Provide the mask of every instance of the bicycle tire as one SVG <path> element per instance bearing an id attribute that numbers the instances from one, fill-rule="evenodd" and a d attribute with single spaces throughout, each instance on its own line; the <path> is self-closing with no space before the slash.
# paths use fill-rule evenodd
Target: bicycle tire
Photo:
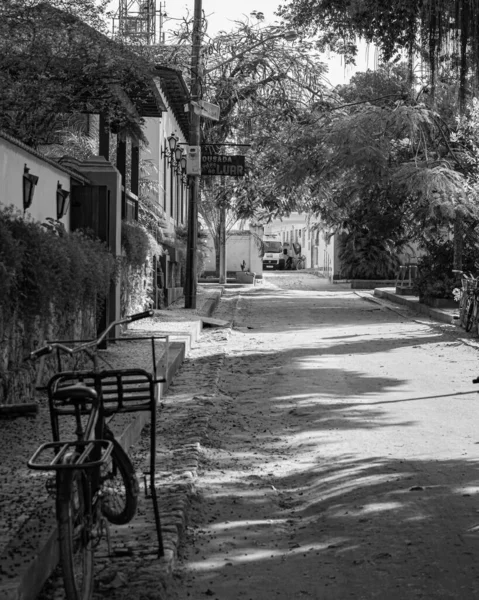
<path id="1" fill-rule="evenodd" d="M 139 486 L 134 468 L 129 457 L 122 447 L 109 430 L 105 430 L 105 438 L 113 442 L 113 450 L 109 459 L 100 469 L 101 487 L 101 507 L 102 513 L 111 524 L 120 525 L 130 522 L 136 514 L 138 504 Z"/>
<path id="2" fill-rule="evenodd" d="M 474 319 L 474 308 L 475 302 L 472 298 L 469 302 L 466 310 L 465 325 L 464 327 L 467 332 L 471 331 L 473 325 Z"/>
<path id="3" fill-rule="evenodd" d="M 465 298 L 461 300 L 460 310 L 459 317 L 459 323 L 460 327 L 465 328 L 467 311 L 468 311 L 469 299 L 470 298 L 466 297 Z"/>
<path id="4" fill-rule="evenodd" d="M 302 260 L 301 259 L 299 260 L 298 261 L 296 265 L 296 269 L 298 270 L 302 270 L 304 268 L 304 264 Z"/>
<path id="5" fill-rule="evenodd" d="M 60 561 L 62 569 L 65 592 L 67 600 L 90 600 L 93 590 L 93 548 L 92 521 L 86 510 L 87 497 L 85 473 L 80 470 L 58 472 L 57 483 L 57 514 Z"/>

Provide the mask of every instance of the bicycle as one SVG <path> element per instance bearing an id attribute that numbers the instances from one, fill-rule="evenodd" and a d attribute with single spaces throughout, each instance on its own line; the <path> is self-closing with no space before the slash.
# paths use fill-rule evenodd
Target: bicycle
<path id="1" fill-rule="evenodd" d="M 459 304 L 459 325 L 469 332 L 475 323 L 479 333 L 479 303 L 478 290 L 479 278 L 474 278 L 470 273 L 469 275 L 460 270 L 453 270 L 453 272 L 461 276 L 461 286 Z"/>
<path id="2" fill-rule="evenodd" d="M 296 269 L 299 270 L 304 269 L 306 264 L 306 256 L 304 255 L 302 255 L 297 258 L 296 267 Z"/>
<path id="3" fill-rule="evenodd" d="M 54 481 L 47 484 L 50 492 L 56 491 L 56 512 L 60 560 L 67 600 L 90 600 L 93 590 L 94 549 L 105 534 L 110 551 L 108 523 L 119 525 L 129 523 L 135 515 L 138 503 L 139 486 L 135 471 L 130 459 L 107 425 L 106 418 L 116 413 L 149 410 L 151 414 L 150 464 L 150 486 L 153 502 L 159 549 L 158 556 L 163 556 L 161 526 L 154 482 L 156 447 L 155 437 L 156 391 L 157 376 L 141 369 L 99 370 L 97 350 L 110 331 L 116 326 L 152 316 L 153 311 L 147 311 L 112 322 L 96 340 L 82 341 L 75 347 L 68 347 L 66 342 L 49 342 L 29 355 L 27 360 L 35 360 L 57 350 L 59 372 L 49 379 L 47 386 L 53 441 L 41 445 L 28 461 L 28 467 L 37 470 L 54 471 Z M 93 361 L 94 371 L 61 371 L 60 353 L 75 355 L 84 351 Z M 74 417 L 76 439 L 67 441 L 61 439 L 60 417 Z M 151 337 L 152 342 L 153 362 L 155 366 L 154 341 L 159 337 Z M 169 336 L 158 336 L 167 341 Z"/>

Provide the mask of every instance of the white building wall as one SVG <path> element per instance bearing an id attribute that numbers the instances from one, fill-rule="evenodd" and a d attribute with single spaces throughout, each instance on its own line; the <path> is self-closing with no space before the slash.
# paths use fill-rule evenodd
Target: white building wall
<path id="1" fill-rule="evenodd" d="M 315 232 L 316 242 L 314 246 L 317 253 L 316 261 L 318 270 L 331 280 L 340 278 L 340 263 L 338 255 L 339 247 L 337 235 L 329 236 L 328 232 L 322 231 Z"/>
<path id="2" fill-rule="evenodd" d="M 158 169 L 156 173 L 151 172 L 148 177 L 157 183 L 159 192 L 154 199 L 163 214 L 168 225 L 168 230 L 173 236 L 175 226 L 181 225 L 185 226 L 187 222 L 188 188 L 174 171 L 172 176 L 171 162 L 165 151 L 168 146 L 168 138 L 173 134 L 179 138 L 178 144 L 186 150 L 187 142 L 165 96 L 160 90 L 163 99 L 168 109 L 160 118 L 145 118 L 145 135 L 149 143 L 148 148 L 142 152 L 141 157 L 152 161 Z"/>
<path id="3" fill-rule="evenodd" d="M 311 229 L 312 223 L 307 214 L 292 213 L 291 215 L 274 221 L 264 227 L 264 234 L 273 233 L 279 235 L 281 243 L 287 243 L 291 244 L 298 241 L 301 245 L 301 253 L 306 256 L 306 268 L 313 268 L 318 266 L 316 258 L 317 254 L 314 247 L 315 237 Z"/>
<path id="4" fill-rule="evenodd" d="M 246 264 L 246 270 L 257 273 L 262 273 L 262 257 L 259 256 L 259 249 L 252 234 L 248 231 L 233 233 L 227 240 L 227 271 L 240 271 L 243 260 Z"/>
<path id="5" fill-rule="evenodd" d="M 227 238 L 226 245 L 226 266 L 227 272 L 234 272 L 241 271 L 241 264 L 245 261 L 247 269 L 258 274 L 262 273 L 262 257 L 258 256 L 260 251 L 253 235 L 248 231 L 230 232 Z M 214 244 L 210 237 L 209 244 L 209 251 L 205 261 L 204 270 L 208 272 L 215 272 L 216 268 Z"/>
<path id="6" fill-rule="evenodd" d="M 12 205 L 23 213 L 23 177 L 25 164 L 30 170 L 30 174 L 40 177 L 35 189 L 32 205 L 25 213 L 35 220 L 42 222 L 48 217 L 56 219 L 56 195 L 58 182 L 62 185 L 63 190 L 70 191 L 70 175 L 60 168 L 55 166 L 47 159 L 43 159 L 39 156 L 10 141 L 0 137 L 0 204 L 7 206 Z M 60 220 L 68 231 L 69 228 L 69 213 Z"/>

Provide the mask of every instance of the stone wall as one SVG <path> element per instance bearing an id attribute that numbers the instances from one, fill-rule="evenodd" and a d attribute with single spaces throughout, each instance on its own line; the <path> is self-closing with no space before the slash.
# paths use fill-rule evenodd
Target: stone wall
<path id="1" fill-rule="evenodd" d="M 16 313 L 8 320 L 0 313 L 0 404 L 23 404 L 32 402 L 35 396 L 35 385 L 37 378 L 37 371 L 41 361 L 34 363 L 23 360 L 34 348 L 43 345 L 46 341 L 60 340 L 90 339 L 95 336 L 96 327 L 94 310 L 88 309 L 81 314 L 71 315 L 55 314 L 49 322 L 24 323 Z M 46 359 L 41 384 L 44 385 L 56 367 L 56 360 L 53 356 Z"/>

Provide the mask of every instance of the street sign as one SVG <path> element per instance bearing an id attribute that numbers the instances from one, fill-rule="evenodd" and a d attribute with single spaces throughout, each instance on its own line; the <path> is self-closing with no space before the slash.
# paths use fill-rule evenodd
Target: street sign
<path id="1" fill-rule="evenodd" d="M 215 154 L 207 155 L 203 154 L 201 160 L 201 174 L 208 176 L 229 176 L 242 177 L 245 173 L 245 156 L 239 155 L 227 155 Z"/>
<path id="2" fill-rule="evenodd" d="M 201 116 L 202 116 L 211 120 L 218 121 L 220 117 L 220 106 L 204 101 L 200 100 L 198 103 L 201 110 Z"/>
<path id="3" fill-rule="evenodd" d="M 211 120 L 218 121 L 220 117 L 220 107 L 217 105 L 209 103 L 205 101 L 200 100 L 197 102 L 193 101 L 189 104 L 185 104 L 184 107 L 185 112 L 188 112 L 191 105 L 195 114 L 200 116 Z"/>
<path id="4" fill-rule="evenodd" d="M 201 175 L 202 170 L 201 167 L 201 150 L 200 146 L 187 146 L 187 153 L 186 158 L 187 160 L 186 171 L 188 175 Z"/>

